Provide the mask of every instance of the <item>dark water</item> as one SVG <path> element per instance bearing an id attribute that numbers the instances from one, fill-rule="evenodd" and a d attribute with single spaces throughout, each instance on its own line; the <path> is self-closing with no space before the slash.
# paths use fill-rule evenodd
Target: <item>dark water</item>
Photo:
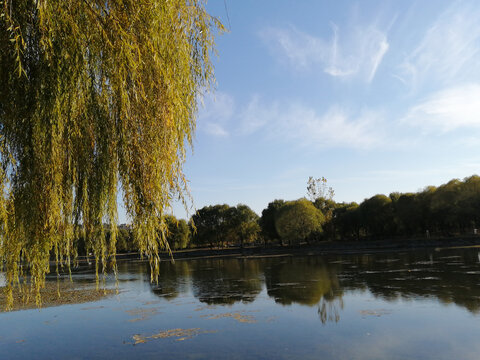
<path id="1" fill-rule="evenodd" d="M 284 257 L 253 259 L 219 259 L 179 261 L 174 265 L 164 262 L 159 286 L 151 286 L 146 264 L 140 263 L 120 263 L 119 294 L 97 302 L 0 314 L 0 359 L 131 359 L 350 359 L 480 359 L 480 255 L 477 249 L 366 255 L 336 256 Z M 89 271 L 74 275 L 75 281 L 94 283 L 94 276 Z M 114 282 L 111 278 L 106 282 L 112 286 Z"/>

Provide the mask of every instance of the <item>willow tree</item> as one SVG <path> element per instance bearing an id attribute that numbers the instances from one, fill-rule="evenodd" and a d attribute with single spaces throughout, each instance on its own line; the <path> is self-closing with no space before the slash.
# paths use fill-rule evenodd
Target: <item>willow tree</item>
<path id="1" fill-rule="evenodd" d="M 50 254 L 55 254 L 58 263 L 69 266 L 76 253 L 73 239 L 77 236 L 84 236 L 88 247 L 104 271 L 109 259 L 114 259 L 117 228 L 117 195 L 121 188 L 127 213 L 131 217 L 135 238 L 142 253 L 149 258 L 153 275 L 158 274 L 158 252 L 163 247 L 168 249 L 168 244 L 161 235 L 166 227 L 162 217 L 174 198 L 189 200 L 182 168 L 186 150 L 192 144 L 198 96 L 212 85 L 213 71 L 210 58 L 214 45 L 214 35 L 223 26 L 206 12 L 204 0 L 68 0 L 2 0 L 0 8 L 0 265 L 6 268 L 8 302 L 12 305 L 12 289 L 23 275 L 31 275 L 32 289 L 36 290 L 37 302 L 49 268 Z M 105 237 L 105 227 L 112 235 Z"/>

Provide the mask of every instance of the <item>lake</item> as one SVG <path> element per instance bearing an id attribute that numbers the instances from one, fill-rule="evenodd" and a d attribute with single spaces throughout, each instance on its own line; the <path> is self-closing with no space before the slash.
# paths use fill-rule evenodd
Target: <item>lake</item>
<path id="1" fill-rule="evenodd" d="M 131 261 L 119 263 L 118 287 L 119 293 L 94 302 L 4 313 L 0 313 L 0 359 L 132 359 L 413 359 L 478 359 L 480 355 L 480 254 L 478 249 L 435 250 L 381 254 L 280 257 L 237 259 L 203 259 L 162 262 L 159 285 L 151 285 L 147 263 Z M 83 268 L 73 274 L 73 282 L 95 287 L 94 269 Z M 115 278 L 106 278 L 107 287 L 115 287 Z M 56 281 L 55 275 L 48 281 Z"/>

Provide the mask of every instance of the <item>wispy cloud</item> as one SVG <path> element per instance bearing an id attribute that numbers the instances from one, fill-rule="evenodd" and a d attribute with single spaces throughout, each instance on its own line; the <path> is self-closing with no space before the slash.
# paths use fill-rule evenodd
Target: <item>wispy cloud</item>
<path id="1" fill-rule="evenodd" d="M 358 76 L 368 82 L 372 81 L 381 62 L 388 50 L 389 46 L 386 33 L 378 29 L 375 25 L 359 26 L 343 33 L 337 25 L 332 24 L 332 38 L 326 40 L 301 31 L 292 26 L 285 28 L 267 28 L 261 32 L 260 36 L 289 63 L 297 69 L 315 70 L 318 66 L 325 73 L 331 76 L 343 78 Z"/>
<path id="2" fill-rule="evenodd" d="M 382 116 L 380 112 L 366 110 L 353 114 L 337 105 L 332 106 L 325 113 L 319 113 L 314 109 L 300 103 L 279 104 L 275 102 L 270 104 L 261 102 L 258 97 L 254 97 L 243 112 L 241 121 L 243 133 L 253 132 L 260 130 L 277 140 L 284 141 L 292 141 L 298 144 L 320 147 L 370 148 L 379 145 L 383 136 L 381 129 Z"/>
<path id="3" fill-rule="evenodd" d="M 199 129 L 213 136 L 220 137 L 229 137 L 229 132 L 227 129 L 228 124 L 234 114 L 235 104 L 234 98 L 227 94 L 221 92 L 217 92 L 213 94 L 209 94 L 203 98 L 202 105 L 200 105 L 200 109 L 197 121 Z"/>
<path id="4" fill-rule="evenodd" d="M 280 116 L 281 122 L 280 130 L 282 135 L 292 139 L 322 146 L 333 146 L 363 148 L 368 148 L 378 145 L 381 138 L 375 126 L 379 119 L 379 115 L 369 110 L 353 116 L 339 106 L 332 106 L 325 114 L 318 114 L 313 110 L 301 105 L 295 104 L 289 108 L 284 116 Z"/>
<path id="5" fill-rule="evenodd" d="M 267 102 L 258 95 L 253 95 L 250 100 L 242 106 L 236 106 L 234 99 L 230 95 L 223 93 L 217 93 L 214 100 L 211 96 L 206 99 L 204 108 L 199 117 L 198 127 L 201 131 L 215 137 L 244 136 L 259 134 L 280 143 L 292 143 L 302 146 L 312 146 L 316 148 L 336 147 L 351 148 L 371 148 L 381 145 L 385 136 L 383 122 L 384 117 L 382 112 L 365 109 L 360 111 L 351 111 L 339 105 L 333 105 L 323 112 L 319 112 L 314 108 L 298 101 L 289 101 L 283 102 L 275 101 Z"/>
<path id="6" fill-rule="evenodd" d="M 414 90 L 421 85 L 435 83 L 444 85 L 450 81 L 467 80 L 475 74 L 480 75 L 480 21 L 480 3 L 476 1 L 472 2 L 461 2 L 457 1 L 440 15 L 436 21 L 428 28 L 421 40 L 406 57 L 400 66 L 400 73 L 395 76 Z"/>
<path id="7" fill-rule="evenodd" d="M 411 108 L 401 121 L 420 128 L 427 132 L 436 132 L 445 133 L 460 128 L 476 128 L 480 127 L 480 84 L 469 84 L 445 89 L 435 93 Z"/>
<path id="8" fill-rule="evenodd" d="M 203 129 L 209 134 L 218 137 L 227 137 L 229 136 L 229 132 L 222 126 L 216 123 L 208 122 L 204 125 Z"/>

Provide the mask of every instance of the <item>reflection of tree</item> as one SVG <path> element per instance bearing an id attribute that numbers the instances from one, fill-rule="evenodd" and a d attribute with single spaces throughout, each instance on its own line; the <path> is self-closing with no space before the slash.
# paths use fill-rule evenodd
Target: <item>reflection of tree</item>
<path id="1" fill-rule="evenodd" d="M 188 280 L 190 271 L 189 266 L 189 262 L 185 261 L 179 261 L 174 264 L 167 262 L 162 262 L 160 269 L 160 276 L 158 284 L 151 283 L 151 288 L 154 294 L 166 299 L 171 300 L 175 298 L 180 294 L 188 292 Z"/>
<path id="2" fill-rule="evenodd" d="M 270 264 L 266 267 L 265 276 L 268 296 L 275 298 L 275 302 L 285 305 L 290 305 L 294 303 L 311 306 L 318 305 L 318 313 L 322 322 L 339 320 L 339 311 L 343 308 L 342 293 L 340 289 L 336 272 L 333 266 L 328 267 L 321 257 L 307 257 L 297 258 L 296 257 L 285 259 L 280 262 L 276 259 L 269 259 Z"/>
<path id="3" fill-rule="evenodd" d="M 340 319 L 340 311 L 338 310 L 343 310 L 344 305 L 342 297 L 336 297 L 330 298 L 326 294 L 320 301 L 318 305 L 318 314 L 322 323 L 324 324 L 327 322 L 338 322 Z"/>
<path id="4" fill-rule="evenodd" d="M 321 322 L 338 321 L 343 307 L 343 293 L 348 291 L 367 290 L 377 297 L 390 301 L 405 299 L 432 298 L 444 303 L 454 303 L 474 313 L 480 313 L 480 288 L 477 284 L 480 271 L 478 252 L 470 250 L 457 250 L 436 252 L 411 252 L 398 255 L 385 254 L 320 257 L 295 257 L 252 259 L 205 259 L 189 261 L 178 261 L 175 265 L 168 262 L 161 263 L 161 274 L 158 285 L 152 285 L 152 292 L 169 300 L 189 291 L 200 301 L 209 304 L 230 304 L 253 301 L 261 291 L 265 280 L 267 294 L 277 303 L 284 305 L 298 304 L 317 307 Z M 129 273 L 135 274 L 144 272 L 143 268 L 128 268 Z"/>
<path id="5" fill-rule="evenodd" d="M 456 251 L 428 253 L 424 252 L 409 253 L 398 256 L 388 256 L 382 255 L 370 256 L 368 261 L 361 257 L 351 257 L 355 266 L 345 266 L 342 270 L 342 286 L 350 288 L 368 288 L 373 295 L 388 301 L 393 301 L 398 299 L 435 298 L 444 303 L 454 303 L 465 308 L 474 313 L 480 312 L 480 289 L 477 284 L 480 271 L 479 260 L 476 252 L 458 250 Z"/>
<path id="6" fill-rule="evenodd" d="M 252 302 L 261 291 L 262 287 L 262 278 L 260 268 L 260 262 L 254 260 L 238 259 L 211 259 L 195 261 L 191 262 L 193 295 L 200 301 L 209 304 L 232 304 L 239 301 L 246 302 Z"/>

